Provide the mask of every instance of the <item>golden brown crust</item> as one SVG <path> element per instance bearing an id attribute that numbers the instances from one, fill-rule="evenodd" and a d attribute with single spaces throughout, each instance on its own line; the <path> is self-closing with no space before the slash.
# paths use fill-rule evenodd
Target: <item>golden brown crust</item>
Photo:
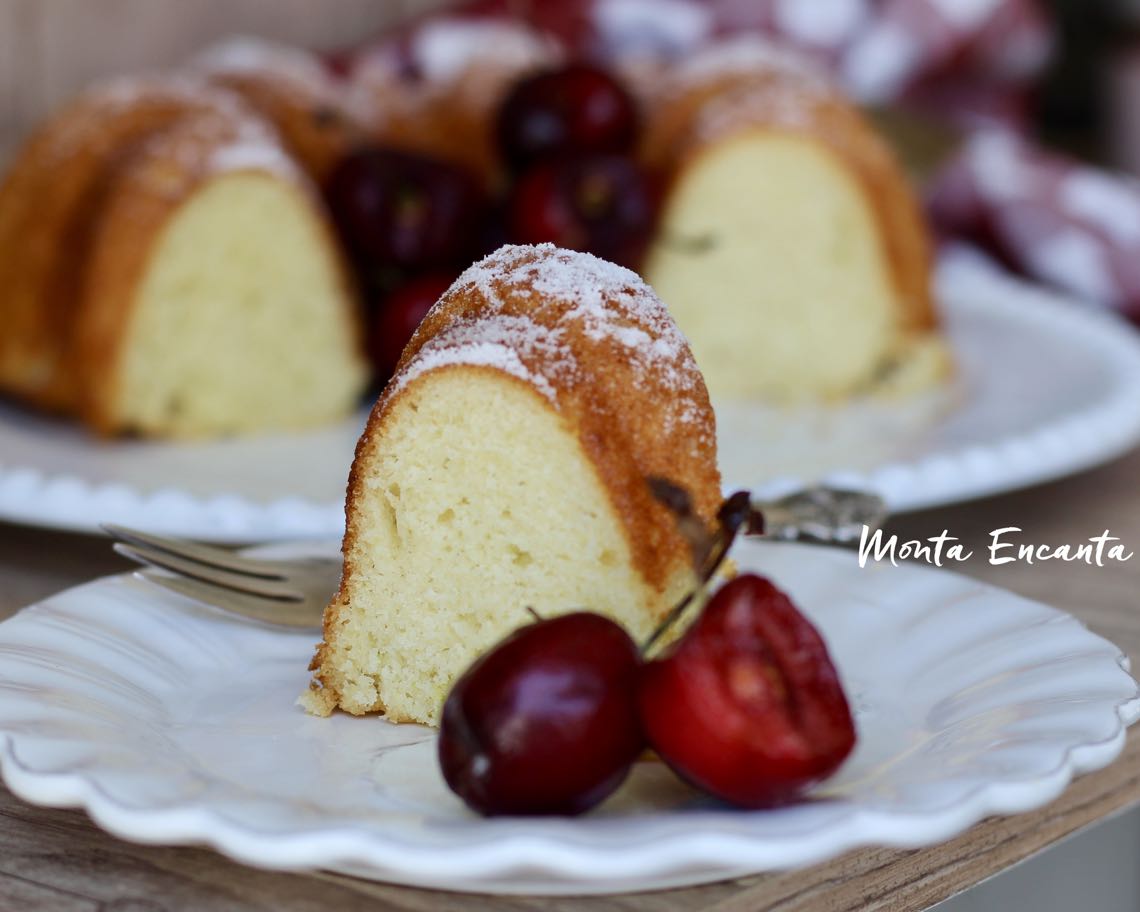
<path id="1" fill-rule="evenodd" d="M 240 98 L 182 78 L 140 82 L 120 80 L 85 93 L 49 120 L 26 142 L 0 188 L 0 323 L 0 388 L 43 408 L 59 411 L 74 411 L 78 389 L 68 359 L 84 272 L 96 222 L 117 164 L 139 144 L 190 114 L 213 113 L 223 116 L 244 116 Z"/>
<path id="2" fill-rule="evenodd" d="M 859 181 L 882 229 L 880 233 L 897 293 L 902 330 L 915 333 L 933 328 L 937 322 L 929 281 L 932 257 L 930 237 L 914 192 L 893 151 L 861 113 L 828 84 L 810 72 L 773 62 L 709 72 L 698 78 L 666 79 L 653 99 L 642 144 L 643 158 L 670 181 L 678 179 L 696 158 L 726 140 L 755 131 L 781 131 L 809 136 L 825 144 L 851 169 Z"/>

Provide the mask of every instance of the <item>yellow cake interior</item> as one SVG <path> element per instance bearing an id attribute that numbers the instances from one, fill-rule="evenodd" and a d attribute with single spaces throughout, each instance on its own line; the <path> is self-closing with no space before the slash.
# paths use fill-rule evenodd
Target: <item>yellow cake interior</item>
<path id="1" fill-rule="evenodd" d="M 235 172 L 208 179 L 166 223 L 151 252 L 122 344 L 116 397 L 116 423 L 149 433 L 172 436 L 199 436 L 314 425 L 351 410 L 366 372 L 349 315 L 345 313 L 343 282 L 322 226 L 313 215 L 312 205 L 293 184 L 263 173 Z"/>
<path id="2" fill-rule="evenodd" d="M 530 621 L 529 606 L 544 617 L 584 608 L 614 617 L 637 637 L 648 635 L 656 620 L 692 579 L 686 567 L 664 593 L 651 590 L 632 565 L 629 544 L 592 462 L 586 457 L 573 430 L 542 394 L 518 379 L 488 367 L 452 366 L 435 369 L 413 380 L 392 403 L 368 449 L 358 456 L 356 472 L 364 481 L 352 511 L 345 555 L 348 574 L 334 630 L 327 630 L 321 666 L 323 679 L 340 693 L 340 706 L 353 714 L 383 709 L 390 720 L 435 723 L 450 684 L 475 658 L 510 631 Z M 329 712 L 320 691 L 309 691 L 302 700 L 313 712 Z"/>
<path id="3" fill-rule="evenodd" d="M 709 146 L 683 170 L 667 202 L 657 242 L 650 252 L 645 273 L 689 341 L 711 394 L 723 398 L 788 400 L 844 396 L 869 383 L 898 345 L 898 304 L 874 212 L 855 176 L 828 147 L 812 137 L 757 129 Z"/>

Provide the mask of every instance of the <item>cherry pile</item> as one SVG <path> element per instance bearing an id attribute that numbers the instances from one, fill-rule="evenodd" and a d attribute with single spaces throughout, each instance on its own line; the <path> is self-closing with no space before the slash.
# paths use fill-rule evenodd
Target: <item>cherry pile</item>
<path id="1" fill-rule="evenodd" d="M 335 166 L 324 187 L 325 198 L 350 261 L 364 300 L 369 352 L 378 383 L 387 381 L 408 339 L 435 299 L 469 263 L 505 243 L 553 243 L 566 248 L 586 251 L 634 269 L 639 267 L 654 229 L 659 196 L 655 183 L 633 156 L 639 127 L 636 106 L 624 88 L 605 70 L 578 63 L 519 80 L 502 102 L 493 126 L 503 171 L 490 183 L 457 165 L 406 150 L 373 145 L 355 148 Z"/>
<path id="2" fill-rule="evenodd" d="M 620 785 L 643 750 L 651 747 L 682 779 L 716 797 L 745 808 L 767 807 L 787 802 L 835 771 L 853 748 L 856 736 L 849 706 L 823 640 L 813 626 L 769 580 L 746 573 L 720 587 L 682 637 L 661 656 L 647 662 L 642 654 L 680 614 L 695 592 L 688 595 L 641 650 L 615 621 L 581 611 L 535 622 L 513 633 L 469 668 L 455 684 L 444 704 L 438 752 L 445 781 L 473 810 L 486 815 L 577 814 L 596 806 Z M 742 522 L 738 495 L 722 508 L 720 533 L 694 546 L 694 559 L 703 581 L 714 574 Z"/>

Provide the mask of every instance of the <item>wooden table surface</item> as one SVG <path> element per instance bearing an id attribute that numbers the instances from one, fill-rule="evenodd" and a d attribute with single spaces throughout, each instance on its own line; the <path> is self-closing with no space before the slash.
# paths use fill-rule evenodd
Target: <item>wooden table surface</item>
<path id="1" fill-rule="evenodd" d="M 326 873 L 286 874 L 243 868 L 206 849 L 135 846 L 100 832 L 81 812 L 31 808 L 0 787 L 0 909 L 105 910 L 109 912 L 154 912 L 167 909 L 220 910 L 277 909 L 540 910 L 544 912 L 617 912 L 621 910 L 782 910 L 919 910 L 973 885 L 1083 827 L 1134 805 L 1140 798 L 1140 739 L 1129 737 L 1123 756 L 1108 769 L 1079 778 L 1059 799 L 1037 813 L 987 820 L 951 842 L 915 852 L 866 848 L 809 869 L 662 893 L 587 899 L 466 896 L 387 886 Z M 1002 497 L 898 518 L 889 528 L 907 538 L 928 537 L 946 529 L 980 552 L 956 569 L 1071 612 L 1136 658 L 1140 655 L 1140 558 L 1101 568 L 1062 563 L 989 565 L 982 553 L 992 529 L 1014 525 L 1025 529 L 1025 540 L 1056 545 L 1081 542 L 1107 529 L 1140 552 L 1140 449 L 1118 461 L 1078 477 Z M 63 588 L 125 568 L 102 539 L 0 524 L 0 617 Z"/>

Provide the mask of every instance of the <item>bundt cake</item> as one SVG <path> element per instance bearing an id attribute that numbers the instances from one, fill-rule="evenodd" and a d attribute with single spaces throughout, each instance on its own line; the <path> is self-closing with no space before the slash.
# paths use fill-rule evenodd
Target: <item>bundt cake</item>
<path id="1" fill-rule="evenodd" d="M 184 76 L 122 81 L 87 92 L 31 137 L 0 188 L 0 390 L 43 408 L 80 416 L 104 432 L 199 435 L 308 424 L 346 412 L 366 379 L 343 261 L 310 182 L 327 185 L 331 169 L 362 143 L 380 143 L 466 164 L 498 195 L 506 174 L 494 127 L 499 107 L 515 80 L 558 63 L 564 52 L 546 36 L 522 24 L 447 17 L 425 23 L 357 60 L 344 80 L 305 51 L 242 38 L 224 43 L 198 57 Z M 656 228 L 647 202 L 631 263 L 649 246 L 641 269 L 687 336 L 713 396 L 727 400 L 839 399 L 865 392 L 918 390 L 942 376 L 949 366 L 929 294 L 930 245 L 916 200 L 887 145 L 830 83 L 803 59 L 754 37 L 719 41 L 664 70 L 642 62 L 622 72 L 643 110 L 640 148 L 628 168 L 654 171 L 665 190 Z M 513 197 L 507 230 L 491 211 L 469 234 L 547 240 L 566 202 L 555 197 L 528 207 L 542 231 L 523 233 Z M 391 263 L 362 262 L 359 277 L 390 284 L 401 277 Z M 350 202 L 372 215 L 376 187 L 357 186 Z M 573 224 L 558 236 L 567 245 L 603 249 L 574 236 Z M 416 204 L 407 218 L 427 219 L 431 208 Z M 450 261 L 432 266 L 451 276 L 463 264 Z"/>
<path id="2" fill-rule="evenodd" d="M 337 707 L 354 714 L 380 710 L 392 721 L 434 723 L 452 680 L 482 651 L 530 618 L 528 608 L 544 616 L 586 607 L 618 619 L 637 636 L 644 636 L 693 580 L 688 547 L 646 485 L 646 476 L 664 476 L 691 491 L 699 514 L 711 522 L 720 498 L 714 419 L 701 376 L 684 339 L 653 292 L 634 273 L 586 254 L 545 246 L 504 246 L 463 273 L 424 320 L 406 350 L 393 379 L 375 406 L 358 446 L 349 484 L 342 584 L 325 613 L 324 636 L 311 666 L 316 678 L 301 703 L 322 716 Z"/>
<path id="3" fill-rule="evenodd" d="M 0 316 L 0 389 L 38 406 L 78 416 L 101 431 L 180 436 L 198 436 L 307 425 L 347 413 L 365 381 L 355 306 L 348 292 L 342 259 L 313 190 L 280 142 L 274 129 L 232 93 L 188 78 L 165 79 L 119 80 L 87 92 L 50 120 L 27 142 L 0 189 Z"/>
<path id="4" fill-rule="evenodd" d="M 886 387 L 903 388 L 928 384 L 943 373 L 948 362 L 936 332 L 930 287 L 930 243 L 916 198 L 892 152 L 857 110 L 803 59 L 754 38 L 722 41 L 698 52 L 661 77 L 650 100 L 643 149 L 644 159 L 666 177 L 667 187 L 659 226 L 643 271 L 688 338 L 714 398 L 753 399 L 835 398 Z"/>
<path id="5" fill-rule="evenodd" d="M 240 102 L 232 96 L 177 79 L 151 81 L 144 87 L 133 81 L 119 80 L 84 94 L 43 124 L 20 149 L 0 188 L 0 312 L 5 332 L 0 335 L 0 386 L 45 408 L 64 409 L 72 406 L 76 391 L 67 361 L 67 345 L 82 289 L 84 253 L 94 232 L 110 166 L 121 153 L 189 114 L 225 110 L 242 117 Z"/>

